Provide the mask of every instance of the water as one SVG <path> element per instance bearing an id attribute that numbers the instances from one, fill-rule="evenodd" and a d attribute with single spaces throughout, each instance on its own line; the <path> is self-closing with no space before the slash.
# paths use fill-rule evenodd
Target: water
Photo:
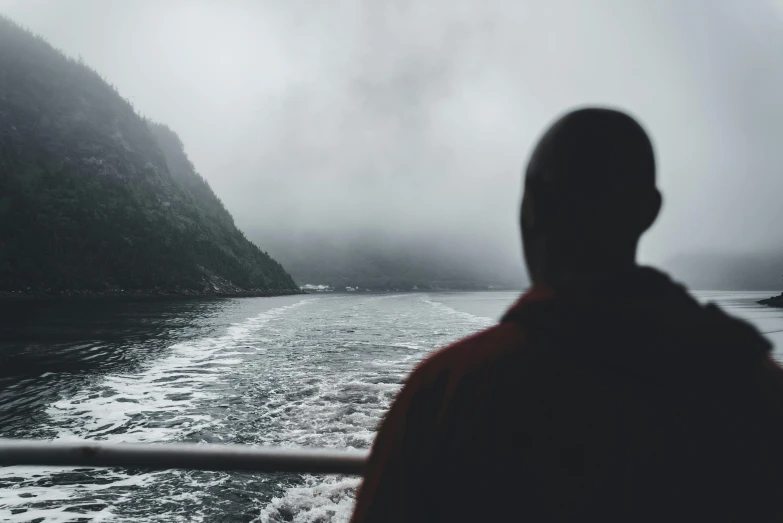
<path id="1" fill-rule="evenodd" d="M 90 301 L 69 303 L 21 304 L 2 310 L 0 329 L 0 437 L 87 439 L 117 442 L 198 442 L 368 449 L 378 422 L 411 367 L 433 349 L 494 323 L 516 297 L 514 292 L 316 295 L 250 299 L 193 301 Z M 0 521 L 256 521 L 335 522 L 348 520 L 358 479 L 352 477 L 172 471 L 152 473 L 125 469 L 82 469 L 47 467 L 0 467 Z M 757 306 L 754 301 L 771 293 L 720 293 L 700 293 L 700 298 L 718 302 L 732 312 L 753 322 L 783 349 L 783 311 Z"/>

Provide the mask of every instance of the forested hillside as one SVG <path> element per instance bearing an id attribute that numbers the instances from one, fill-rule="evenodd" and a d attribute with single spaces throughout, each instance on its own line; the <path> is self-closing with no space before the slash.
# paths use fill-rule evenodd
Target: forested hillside
<path id="1" fill-rule="evenodd" d="M 0 293 L 109 293 L 254 294 L 294 292 L 297 286 L 281 265 L 253 244 L 237 229 L 230 214 L 188 160 L 179 137 L 167 127 L 142 118 L 126 100 L 96 72 L 81 62 L 67 57 L 46 42 L 0 16 Z"/>

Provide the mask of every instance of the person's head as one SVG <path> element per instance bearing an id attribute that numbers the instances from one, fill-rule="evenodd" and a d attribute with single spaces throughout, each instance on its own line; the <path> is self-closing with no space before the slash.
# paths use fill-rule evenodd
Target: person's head
<path id="1" fill-rule="evenodd" d="M 571 112 L 557 120 L 543 136 L 534 151 L 527 168 L 521 215 L 521 224 L 526 261 L 532 281 L 555 287 L 574 283 L 583 275 L 618 271 L 634 265 L 639 237 L 655 221 L 661 206 L 661 196 L 655 185 L 655 161 L 652 145 L 645 131 L 634 119 L 624 113 L 609 109 L 587 108 Z"/>

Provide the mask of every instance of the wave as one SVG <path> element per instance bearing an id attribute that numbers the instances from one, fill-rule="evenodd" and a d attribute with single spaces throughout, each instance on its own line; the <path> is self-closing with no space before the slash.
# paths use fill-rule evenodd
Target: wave
<path id="1" fill-rule="evenodd" d="M 262 508 L 254 523 L 334 523 L 348 521 L 352 512 L 356 489 L 359 483 L 359 479 L 347 478 L 325 478 L 309 476 L 304 479 L 303 485 L 290 488 L 281 496 L 274 499 Z"/>

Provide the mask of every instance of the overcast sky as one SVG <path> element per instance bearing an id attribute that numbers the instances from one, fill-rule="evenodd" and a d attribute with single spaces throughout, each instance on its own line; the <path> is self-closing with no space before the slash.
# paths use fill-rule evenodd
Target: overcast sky
<path id="1" fill-rule="evenodd" d="M 96 69 L 144 115 L 168 125 L 181 136 L 190 157 L 245 231 L 383 230 L 391 234 L 455 234 L 493 239 L 515 261 L 519 251 L 517 216 L 521 173 L 537 137 L 557 114 L 579 105 L 598 104 L 626 109 L 641 120 L 655 141 L 665 205 L 662 217 L 642 243 L 642 260 L 660 263 L 680 253 L 709 250 L 741 252 L 783 248 L 783 172 L 783 3 L 770 0 L 575 0 L 281 1 L 0 0 L 0 11 Z"/>

